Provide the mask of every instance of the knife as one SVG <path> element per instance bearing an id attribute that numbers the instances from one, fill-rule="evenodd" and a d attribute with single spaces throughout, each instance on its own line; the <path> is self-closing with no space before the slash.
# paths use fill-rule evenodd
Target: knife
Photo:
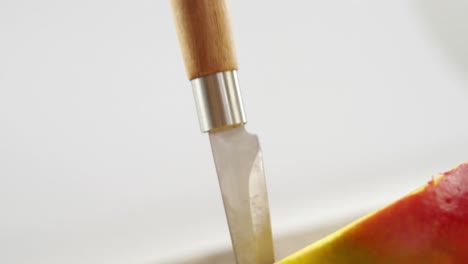
<path id="1" fill-rule="evenodd" d="M 272 264 L 274 260 L 274 253 L 269 209 L 262 157 L 259 141 L 256 135 L 248 133 L 245 128 L 246 120 L 237 73 L 238 68 L 234 48 L 227 4 L 225 0 L 171 0 L 175 23 L 188 77 L 191 82 L 200 124 L 202 132 L 208 132 L 231 237 L 232 244 L 237 264 Z"/>

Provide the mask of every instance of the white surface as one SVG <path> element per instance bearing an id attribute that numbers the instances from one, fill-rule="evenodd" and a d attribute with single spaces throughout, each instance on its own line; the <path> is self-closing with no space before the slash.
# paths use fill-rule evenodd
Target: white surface
<path id="1" fill-rule="evenodd" d="M 155 263 L 172 256 L 229 244 L 229 238 L 207 136 L 198 132 L 198 125 L 189 84 L 185 79 L 181 57 L 172 22 L 168 1 L 112 1 L 108 0 L 62 1 L 2 0 L 0 8 L 0 263 L 69 263 Z M 274 232 L 278 234 L 319 219 L 330 211 L 339 212 L 392 200 L 428 180 L 431 175 L 450 168 L 468 159 L 468 70 L 466 24 L 466 1 L 393 1 L 265 1 L 232 1 L 233 23 L 240 64 L 240 79 L 251 130 L 260 134 L 268 180 Z"/>

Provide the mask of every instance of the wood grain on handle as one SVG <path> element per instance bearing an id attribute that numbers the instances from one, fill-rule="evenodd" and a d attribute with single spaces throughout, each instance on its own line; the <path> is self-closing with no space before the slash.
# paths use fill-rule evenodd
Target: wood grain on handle
<path id="1" fill-rule="evenodd" d="M 171 0 L 172 7 L 177 31 L 185 63 L 187 73 L 189 80 L 218 72 L 233 70 L 237 69 L 237 63 L 231 29 L 229 13 L 227 4 L 225 0 Z"/>

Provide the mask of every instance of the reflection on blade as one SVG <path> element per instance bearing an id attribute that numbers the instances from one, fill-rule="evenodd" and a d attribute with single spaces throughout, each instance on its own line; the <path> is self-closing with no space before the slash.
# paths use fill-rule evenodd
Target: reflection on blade
<path id="1" fill-rule="evenodd" d="M 274 255 L 269 210 L 262 157 L 257 136 L 247 133 L 244 127 L 240 127 L 209 134 L 220 186 L 234 250 L 238 264 L 272 264 L 274 260 Z"/>

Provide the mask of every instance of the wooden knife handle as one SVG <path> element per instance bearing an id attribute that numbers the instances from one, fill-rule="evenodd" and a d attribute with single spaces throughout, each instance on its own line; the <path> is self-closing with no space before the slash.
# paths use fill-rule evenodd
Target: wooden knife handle
<path id="1" fill-rule="evenodd" d="M 170 0 L 174 16 L 176 28 L 189 80 L 219 72 L 228 71 L 237 69 L 237 63 L 233 41 L 230 19 L 226 0 Z"/>

